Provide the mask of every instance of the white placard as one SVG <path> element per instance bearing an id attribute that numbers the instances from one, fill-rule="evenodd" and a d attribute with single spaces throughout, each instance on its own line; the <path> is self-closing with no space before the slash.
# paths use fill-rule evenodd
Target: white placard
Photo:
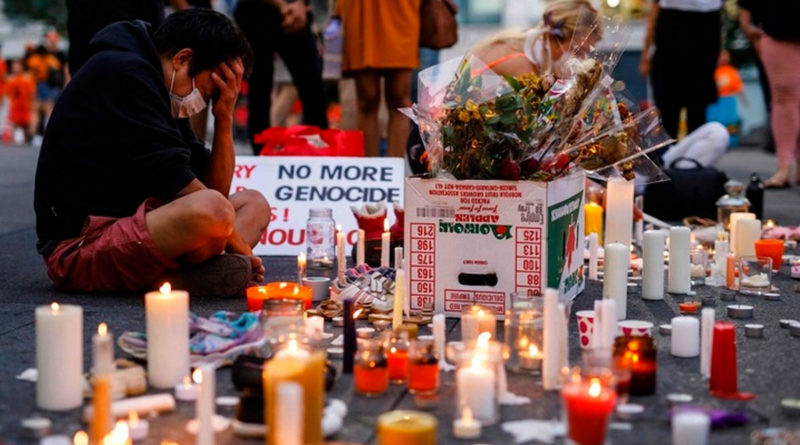
<path id="1" fill-rule="evenodd" d="M 309 209 L 315 207 L 331 207 L 336 224 L 340 224 L 347 234 L 346 241 L 349 246 L 355 245 L 357 238 L 357 224 L 350 207 L 371 203 L 386 202 L 388 209 L 388 218 L 392 224 L 395 218 L 390 202 L 403 202 L 404 162 L 402 158 L 307 157 L 306 157 L 275 157 L 237 156 L 231 189 L 231 193 L 247 189 L 259 190 L 272 206 L 272 215 L 269 227 L 254 251 L 258 255 L 295 255 L 306 248 L 305 232 Z"/>

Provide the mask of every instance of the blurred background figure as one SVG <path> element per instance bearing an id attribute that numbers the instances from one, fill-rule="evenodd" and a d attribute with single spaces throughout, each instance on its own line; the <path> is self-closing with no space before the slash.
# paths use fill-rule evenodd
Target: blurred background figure
<path id="1" fill-rule="evenodd" d="M 270 127 L 271 97 L 275 70 L 274 57 L 275 53 L 279 54 L 290 74 L 302 104 L 303 124 L 327 128 L 325 91 L 322 79 L 322 60 L 316 40 L 310 26 L 312 19 L 308 6 L 304 0 L 298 0 L 289 3 L 283 0 L 239 0 L 234 12 L 234 18 L 248 39 L 255 55 L 253 71 L 248 81 L 248 104 L 249 112 L 248 125 L 249 139 L 257 156 L 262 148 L 253 142 L 253 136 Z"/>
<path id="2" fill-rule="evenodd" d="M 381 102 L 381 85 L 383 80 L 383 93 L 389 112 L 387 135 L 387 156 L 404 156 L 410 125 L 408 119 L 396 109 L 411 106 L 412 69 L 419 67 L 419 37 L 421 0 L 403 0 L 379 2 L 372 0 L 346 0 L 337 2 L 336 15 L 341 18 L 343 30 L 343 50 L 342 75 L 355 78 L 357 102 L 357 127 L 364 132 L 365 151 L 367 156 L 378 156 L 381 138 L 378 115 Z"/>
<path id="3" fill-rule="evenodd" d="M 764 35 L 756 38 L 756 48 L 765 66 L 771 89 L 772 113 L 771 123 L 778 159 L 778 167 L 776 173 L 764 183 L 766 188 L 785 188 L 791 185 L 791 171 L 800 147 L 800 28 L 797 24 L 797 17 L 800 17 L 800 3 L 796 0 L 772 0 L 760 2 Z M 796 174 L 800 180 L 800 165 Z"/>
<path id="4" fill-rule="evenodd" d="M 738 0 L 739 13 L 738 17 L 740 29 L 747 39 L 749 43 L 749 52 L 756 68 L 758 72 L 758 77 L 766 108 L 768 124 L 767 139 L 764 146 L 765 151 L 772 153 L 776 152 L 774 140 L 769 123 L 771 112 L 771 95 L 769 81 L 760 55 L 758 51 L 758 44 L 760 39 L 764 32 L 762 28 L 763 12 L 763 0 Z"/>
<path id="5" fill-rule="evenodd" d="M 33 76 L 36 83 L 36 102 L 34 106 L 33 128 L 36 133 L 42 134 L 55 104 L 68 78 L 67 58 L 66 53 L 60 50 L 58 46 L 60 39 L 59 33 L 50 30 L 45 36 L 44 43 L 35 47 L 26 60 L 27 67 Z"/>
<path id="6" fill-rule="evenodd" d="M 11 68 L 11 73 L 7 79 L 4 86 L 4 93 L 9 99 L 8 125 L 10 125 L 12 132 L 23 130 L 25 137 L 25 143 L 30 142 L 33 133 L 32 124 L 32 120 L 34 109 L 34 101 L 36 93 L 36 83 L 34 78 L 26 69 L 23 60 L 19 59 L 15 59 L 10 62 Z"/>
<path id="7" fill-rule="evenodd" d="M 721 48 L 720 10 L 722 6 L 722 0 L 655 0 L 648 18 L 640 63 L 640 73 L 651 80 L 655 105 L 659 108 L 665 129 L 673 138 L 677 139 L 681 110 L 686 109 L 688 133 L 694 131 L 706 122 L 706 107 L 717 100 L 717 90 L 714 78 L 714 73 Z M 651 56 L 651 49 L 654 44 L 655 50 Z"/>

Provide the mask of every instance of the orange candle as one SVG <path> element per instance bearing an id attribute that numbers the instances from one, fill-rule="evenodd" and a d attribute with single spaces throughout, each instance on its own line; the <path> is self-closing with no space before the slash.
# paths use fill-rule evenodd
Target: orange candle
<path id="1" fill-rule="evenodd" d="M 360 363 L 355 365 L 354 370 L 354 374 L 355 390 L 360 394 L 368 396 L 372 396 L 381 394 L 387 390 L 389 379 L 389 372 L 385 362 L 382 363 L 372 362 L 370 363 Z"/>
<path id="2" fill-rule="evenodd" d="M 248 311 L 260 311 L 263 307 L 264 300 L 271 299 L 279 299 L 286 298 L 303 300 L 306 309 L 310 309 L 312 304 L 312 291 L 310 287 L 304 286 L 289 282 L 273 282 L 262 286 L 254 286 L 247 289 L 246 294 Z"/>
<path id="3" fill-rule="evenodd" d="M 408 353 L 407 349 L 400 349 L 392 346 L 387 353 L 389 378 L 393 383 L 402 383 L 406 380 L 408 372 Z"/>
<path id="4" fill-rule="evenodd" d="M 781 239 L 762 239 L 755 242 L 755 252 L 757 257 L 767 257 L 772 258 L 772 266 L 773 270 L 779 270 L 782 265 L 785 241 Z"/>
<path id="5" fill-rule="evenodd" d="M 691 301 L 687 302 L 679 303 L 679 311 L 684 314 L 692 314 L 696 313 L 701 306 L 699 302 L 695 301 Z"/>

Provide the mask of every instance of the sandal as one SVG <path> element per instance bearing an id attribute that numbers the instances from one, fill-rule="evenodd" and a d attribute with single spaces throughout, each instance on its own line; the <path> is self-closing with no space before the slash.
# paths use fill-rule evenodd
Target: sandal
<path id="1" fill-rule="evenodd" d="M 764 189 L 786 189 L 791 187 L 791 183 L 788 178 L 782 181 L 771 178 L 764 181 Z"/>

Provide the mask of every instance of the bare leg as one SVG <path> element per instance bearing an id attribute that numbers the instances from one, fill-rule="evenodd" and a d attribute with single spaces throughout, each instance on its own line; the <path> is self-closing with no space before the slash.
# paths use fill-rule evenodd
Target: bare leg
<path id="1" fill-rule="evenodd" d="M 271 208 L 262 194 L 252 190 L 244 190 L 231 195 L 229 199 L 235 210 L 235 226 L 244 241 L 251 247 L 255 247 L 258 243 L 267 227 L 270 220 Z"/>
<path id="2" fill-rule="evenodd" d="M 363 131 L 364 135 L 365 152 L 366 156 L 379 156 L 379 149 L 380 133 L 378 119 L 378 112 L 380 104 L 380 78 L 377 71 L 367 69 L 356 72 L 355 77 L 358 107 L 357 118 L 357 127 Z"/>
<path id="3" fill-rule="evenodd" d="M 411 92 L 412 70 L 392 70 L 386 75 L 385 90 L 385 97 L 389 111 L 388 136 L 388 155 L 394 157 L 404 157 L 410 130 L 410 126 L 409 119 L 397 110 L 400 108 L 411 106 L 410 96 Z"/>

